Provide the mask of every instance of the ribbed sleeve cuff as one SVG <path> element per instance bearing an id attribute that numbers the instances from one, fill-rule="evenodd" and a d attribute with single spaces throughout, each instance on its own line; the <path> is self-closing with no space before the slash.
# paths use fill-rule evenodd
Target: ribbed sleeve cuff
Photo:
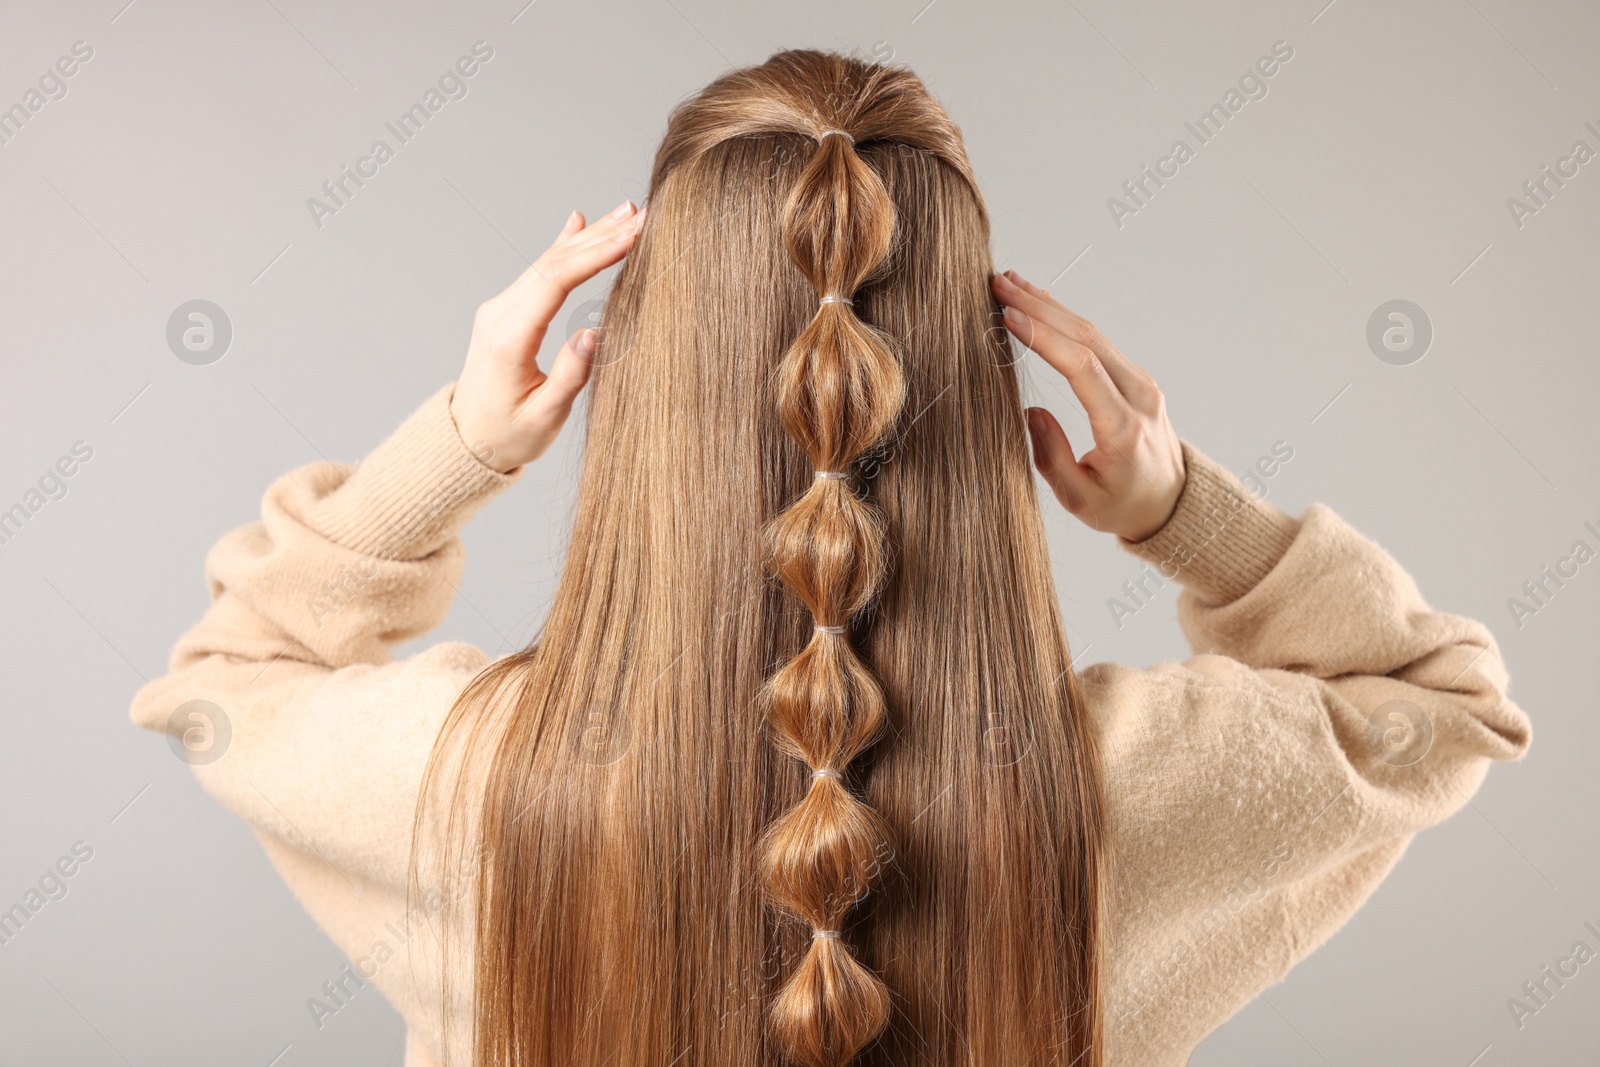
<path id="1" fill-rule="evenodd" d="M 1165 579 L 1177 579 L 1210 604 L 1224 604 L 1239 598 L 1263 579 L 1288 549 L 1299 529 L 1298 521 L 1249 491 L 1237 477 L 1183 440 L 1181 444 L 1187 472 L 1186 482 L 1172 516 L 1159 531 L 1136 543 L 1119 537 L 1120 546 L 1156 565 Z"/>
<path id="2" fill-rule="evenodd" d="M 434 393 L 358 466 L 349 479 L 320 502 L 313 523 L 326 537 L 352 550 L 383 559 L 421 559 L 441 547 L 486 499 L 517 481 L 522 467 L 503 474 L 482 462 L 462 438 L 449 409 L 454 382 Z"/>

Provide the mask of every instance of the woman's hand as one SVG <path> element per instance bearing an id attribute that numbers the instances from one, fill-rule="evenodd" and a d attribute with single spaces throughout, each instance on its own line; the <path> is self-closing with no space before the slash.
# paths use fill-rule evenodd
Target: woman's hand
<path id="1" fill-rule="evenodd" d="M 1150 375 L 1127 359 L 1091 324 L 1012 271 L 992 278 L 992 291 L 1004 307 L 1008 330 L 1065 376 L 1087 413 L 1095 447 L 1078 460 L 1056 418 L 1043 408 L 1029 408 L 1027 415 L 1035 462 L 1062 506 L 1093 529 L 1114 533 L 1130 541 L 1141 541 L 1158 531 L 1173 513 L 1187 476 L 1179 440 L 1167 417 L 1163 396 Z"/>
<path id="2" fill-rule="evenodd" d="M 584 329 L 567 340 L 545 375 L 536 363 L 541 341 L 567 296 L 575 287 L 626 256 L 646 216 L 627 201 L 597 222 L 587 226 L 581 213 L 574 211 L 554 243 L 505 291 L 481 305 L 476 313 L 466 362 L 452 394 L 450 409 L 463 439 L 491 466 L 504 473 L 538 458 L 549 448 L 560 431 L 579 392 L 588 380 L 599 336 L 594 329 Z"/>

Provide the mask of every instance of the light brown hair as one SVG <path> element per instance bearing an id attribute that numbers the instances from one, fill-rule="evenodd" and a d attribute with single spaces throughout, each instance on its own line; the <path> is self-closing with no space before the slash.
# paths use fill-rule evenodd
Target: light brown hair
<path id="1" fill-rule="evenodd" d="M 459 698 L 430 761 L 430 784 L 458 741 L 482 783 L 446 790 L 444 838 L 488 853 L 471 911 L 475 1066 L 950 1064 L 1099 1067 L 1101 832 L 1094 750 L 1061 624 L 1030 466 L 1017 368 L 990 292 L 989 221 L 956 126 L 910 71 L 820 52 L 791 51 L 723 76 L 673 112 L 650 179 L 648 223 L 611 287 L 589 400 L 582 478 L 567 560 L 544 629 L 527 649 L 495 662 Z"/>

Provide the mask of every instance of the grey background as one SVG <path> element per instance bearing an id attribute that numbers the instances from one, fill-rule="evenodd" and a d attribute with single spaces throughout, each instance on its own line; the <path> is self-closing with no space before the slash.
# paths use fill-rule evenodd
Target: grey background
<path id="1" fill-rule="evenodd" d="M 1519 1031 L 1505 1001 L 1600 922 L 1595 826 L 1600 562 L 1591 562 L 1519 629 L 1506 601 L 1600 522 L 1594 422 L 1600 161 L 1589 164 L 1519 229 L 1505 201 L 1600 122 L 1600 13 L 1591 3 L 1488 0 L 981 5 L 965 0 L 751 6 L 720 0 L 356 5 L 301 0 L 110 0 L 0 6 L 0 106 L 9 107 L 78 39 L 95 55 L 0 153 L 0 309 L 7 388 L 0 392 L 0 509 L 14 504 L 79 439 L 94 455 L 0 552 L 7 702 L 0 766 L 0 907 L 8 907 L 80 839 L 95 855 L 0 954 L 0 1064 L 399 1064 L 401 1021 L 370 989 L 317 1031 L 304 1004 L 344 961 L 278 881 L 244 825 L 205 796 L 161 738 L 129 725 L 127 701 L 206 606 L 202 556 L 224 531 L 252 519 L 271 478 L 318 457 L 356 460 L 459 368 L 474 306 L 506 285 L 576 206 L 594 215 L 641 191 L 669 106 L 725 69 L 800 44 L 910 63 L 961 123 L 995 219 L 996 255 L 1095 321 L 1163 384 L 1178 431 L 1241 473 L 1281 440 L 1295 451 L 1266 487 L 1289 512 L 1323 500 L 1403 560 L 1435 606 L 1487 620 L 1499 638 L 1536 736 L 1526 763 L 1496 767 L 1469 809 L 1419 839 L 1373 899 L 1333 940 L 1204 1043 L 1195 1065 L 1594 1063 L 1600 1030 L 1600 963 L 1591 963 Z M 503 653 L 526 641 L 543 615 L 561 561 L 576 461 L 571 435 L 471 526 L 464 595 L 439 633 Z M 1047 518 L 1076 655 L 1144 664 L 1186 655 L 1168 588 L 1119 628 L 1107 606 L 1136 561 L 1052 507 Z M 304 204 L 479 39 L 495 54 L 456 99 L 319 230 Z M 1119 230 L 1105 204 L 1280 39 L 1296 54 L 1231 123 Z M 1367 317 L 1390 299 L 1414 300 L 1431 318 L 1435 339 L 1421 362 L 1393 367 L 1367 348 Z M 215 301 L 232 320 L 232 348 L 209 367 L 180 362 L 164 341 L 169 314 L 190 299 Z M 1035 363 L 1033 389 L 1081 439 L 1082 411 Z"/>

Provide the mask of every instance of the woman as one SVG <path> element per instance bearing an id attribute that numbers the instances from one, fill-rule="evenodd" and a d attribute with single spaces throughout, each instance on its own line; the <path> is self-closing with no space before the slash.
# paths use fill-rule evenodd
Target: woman
<path id="1" fill-rule="evenodd" d="M 789 52 L 723 77 L 674 112 L 654 166 L 647 214 L 626 204 L 591 226 L 575 212 L 550 249 L 476 316 L 465 367 L 357 467 L 320 462 L 285 475 L 265 495 L 262 519 L 222 538 L 206 562 L 214 605 L 174 650 L 171 672 L 135 697 L 134 720 L 161 730 L 207 700 L 231 722 L 231 747 L 195 769 L 210 792 L 251 822 L 278 871 L 354 962 L 306 1006 L 318 1026 L 373 982 L 408 1019 L 407 1067 L 440 1064 L 1181 1064 L 1197 1042 L 1339 928 L 1393 866 L 1414 834 L 1463 806 L 1494 760 L 1519 758 L 1530 738 L 1491 635 L 1481 623 L 1431 611 L 1399 564 L 1320 504 L 1291 519 L 1174 433 L 1153 379 L 1042 288 L 990 267 L 987 217 L 956 128 L 910 72 L 815 52 Z M 442 620 L 463 565 L 459 528 L 547 450 L 589 382 L 586 459 L 570 551 L 545 627 L 529 648 L 497 661 L 454 641 L 394 663 L 388 649 Z M 1195 658 L 1146 670 L 1102 663 L 1074 672 L 1059 617 L 1025 439 L 1034 463 L 1066 510 L 1184 584 L 1178 608 Z M 1087 411 L 1095 443 L 1078 458 L 1053 416 L 1023 407 L 1007 330 L 1066 378 Z M 571 289 L 622 259 L 601 330 L 578 333 L 544 374 L 534 363 L 541 339 Z"/>

